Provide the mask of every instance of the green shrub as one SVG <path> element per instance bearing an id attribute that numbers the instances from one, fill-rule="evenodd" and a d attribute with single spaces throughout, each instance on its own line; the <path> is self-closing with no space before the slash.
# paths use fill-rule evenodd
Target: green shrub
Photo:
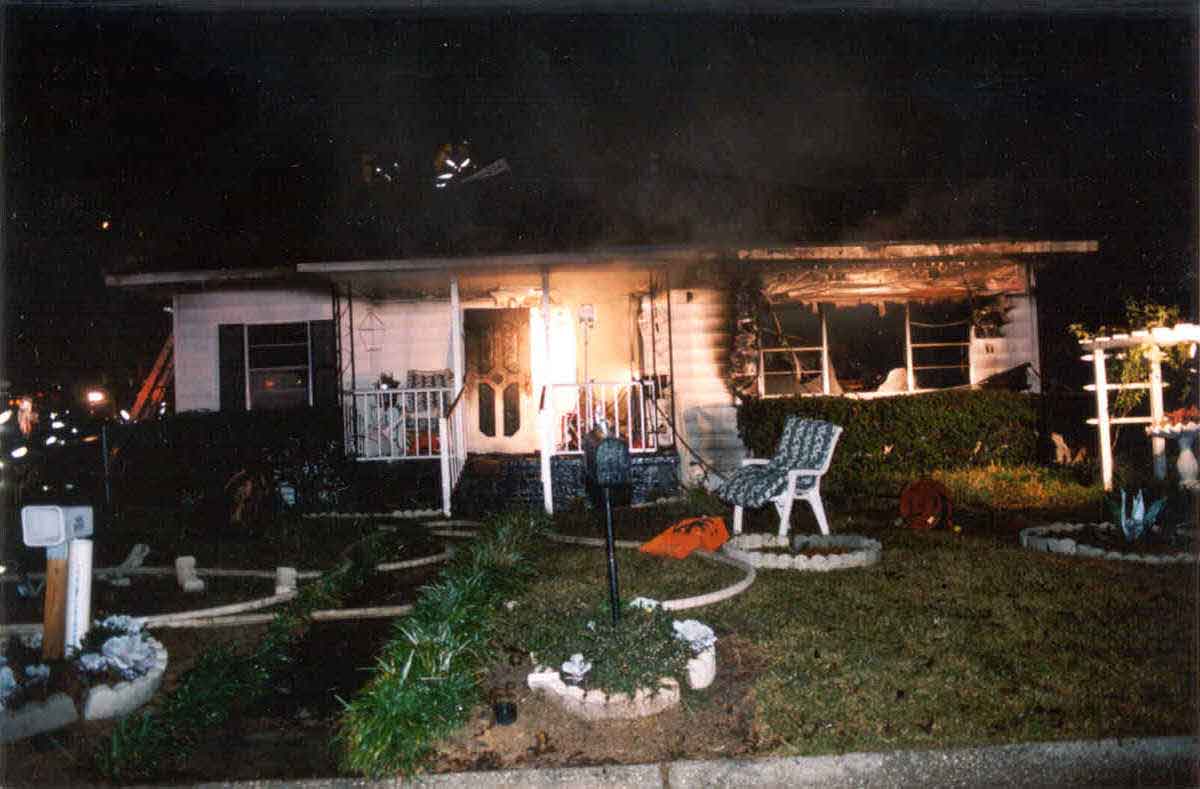
<path id="1" fill-rule="evenodd" d="M 950 390 L 916 395 L 863 400 L 835 397 L 747 399 L 738 408 L 738 431 L 744 443 L 755 457 L 770 457 L 775 452 L 786 418 L 791 415 L 826 420 L 844 427 L 824 486 L 833 491 L 859 489 L 862 478 L 888 477 L 915 478 L 939 469 L 1016 465 L 1035 462 L 1037 445 L 1037 401 L 1030 396 L 1001 391 L 977 390 Z"/>

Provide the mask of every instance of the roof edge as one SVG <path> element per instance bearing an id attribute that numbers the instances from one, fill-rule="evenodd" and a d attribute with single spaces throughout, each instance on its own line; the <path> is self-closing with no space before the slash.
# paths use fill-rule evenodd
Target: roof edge
<path id="1" fill-rule="evenodd" d="M 924 243 L 875 242 L 870 243 L 780 247 L 761 247 L 738 250 L 739 260 L 754 261 L 807 260 L 813 261 L 890 260 L 992 257 L 1025 254 L 1089 254 L 1099 251 L 1099 242 L 1095 240 L 1073 240 L 1069 241 L 987 241 Z"/>

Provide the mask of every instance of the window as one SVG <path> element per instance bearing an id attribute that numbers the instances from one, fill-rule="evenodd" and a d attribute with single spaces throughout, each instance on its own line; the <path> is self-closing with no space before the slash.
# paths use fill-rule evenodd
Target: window
<path id="1" fill-rule="evenodd" d="M 877 305 L 834 306 L 793 303 L 765 305 L 757 318 L 760 357 L 758 391 L 763 398 L 811 394 L 841 395 L 845 393 L 884 394 L 958 386 L 969 383 L 971 318 L 968 301 L 929 303 L 881 303 Z"/>
<path id="2" fill-rule="evenodd" d="M 219 384 L 221 410 L 273 410 L 332 404 L 336 394 L 332 320 L 273 324 L 229 324 L 218 326 L 219 346 Z"/>

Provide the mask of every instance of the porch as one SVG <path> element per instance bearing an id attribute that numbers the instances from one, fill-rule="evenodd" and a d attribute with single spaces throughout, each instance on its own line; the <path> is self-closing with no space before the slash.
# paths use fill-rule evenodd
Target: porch
<path id="1" fill-rule="evenodd" d="M 335 264 L 323 264 L 321 274 L 329 275 L 345 450 L 362 466 L 435 465 L 439 469 L 441 509 L 447 514 L 518 501 L 551 511 L 583 493 L 582 438 L 600 425 L 628 443 L 640 476 L 628 494 L 634 502 L 679 490 L 675 440 L 665 273 L 647 262 L 617 270 L 567 264 L 523 269 L 510 258 L 504 269 L 340 272 Z"/>
<path id="2" fill-rule="evenodd" d="M 632 481 L 629 490 L 617 492 L 631 503 L 647 502 L 679 492 L 678 459 L 653 381 L 607 382 L 580 384 L 555 384 L 544 387 L 538 401 L 539 450 L 531 453 L 466 452 L 462 388 L 456 392 L 451 386 L 389 389 L 360 389 L 344 394 L 343 416 L 346 450 L 360 463 L 369 464 L 410 462 L 414 469 L 438 465 L 442 509 L 445 514 L 480 515 L 513 503 L 552 510 L 589 493 L 583 466 L 582 438 L 603 421 L 610 433 L 626 441 L 632 457 Z M 428 478 L 428 470 L 414 475 Z"/>

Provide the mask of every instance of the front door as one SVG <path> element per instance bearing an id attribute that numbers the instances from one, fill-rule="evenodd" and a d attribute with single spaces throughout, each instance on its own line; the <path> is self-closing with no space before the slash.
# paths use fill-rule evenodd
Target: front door
<path id="1" fill-rule="evenodd" d="M 530 358 L 530 318 L 528 309 L 468 309 L 463 316 L 466 350 L 467 447 L 469 451 L 518 453 L 534 451 L 537 447 Z"/>

